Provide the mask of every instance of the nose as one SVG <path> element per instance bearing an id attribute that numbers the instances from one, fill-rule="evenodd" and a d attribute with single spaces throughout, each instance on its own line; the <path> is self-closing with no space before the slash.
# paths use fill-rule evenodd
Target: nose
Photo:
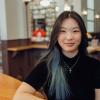
<path id="1" fill-rule="evenodd" d="M 71 32 L 67 32 L 66 35 L 66 39 L 71 40 L 73 38 L 73 34 Z"/>

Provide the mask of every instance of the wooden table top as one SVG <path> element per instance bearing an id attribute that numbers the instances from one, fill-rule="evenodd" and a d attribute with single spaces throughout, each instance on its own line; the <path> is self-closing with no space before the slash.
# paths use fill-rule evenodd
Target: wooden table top
<path id="1" fill-rule="evenodd" d="M 14 78 L 7 75 L 3 74 L 0 73 L 0 100 L 12 100 L 13 97 L 16 90 L 21 83 L 22 82 Z"/>
<path id="2" fill-rule="evenodd" d="M 16 52 L 30 49 L 34 48 L 41 49 L 47 49 L 48 48 L 48 44 L 36 44 L 38 43 L 34 44 L 22 46 L 11 47 L 6 50 Z"/>

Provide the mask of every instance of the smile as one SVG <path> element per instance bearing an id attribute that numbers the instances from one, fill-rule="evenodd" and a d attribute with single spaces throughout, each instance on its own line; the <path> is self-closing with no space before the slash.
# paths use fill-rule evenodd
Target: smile
<path id="1" fill-rule="evenodd" d="M 63 43 L 68 46 L 72 46 L 76 43 Z"/>

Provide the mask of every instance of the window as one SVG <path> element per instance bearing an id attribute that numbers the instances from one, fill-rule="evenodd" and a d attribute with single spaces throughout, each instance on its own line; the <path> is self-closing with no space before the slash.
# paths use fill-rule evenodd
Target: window
<path id="1" fill-rule="evenodd" d="M 94 32 L 94 0 L 87 0 L 87 12 L 88 10 L 87 17 L 87 31 L 90 32 Z"/>

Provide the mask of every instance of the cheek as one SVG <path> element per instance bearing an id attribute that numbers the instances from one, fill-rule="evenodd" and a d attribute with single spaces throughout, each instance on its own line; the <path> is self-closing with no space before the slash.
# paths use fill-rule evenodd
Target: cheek
<path id="1" fill-rule="evenodd" d="M 62 44 L 62 43 L 60 39 L 58 37 L 58 43 L 61 48 Z"/>
<path id="2" fill-rule="evenodd" d="M 63 35 L 59 35 L 58 37 L 58 41 L 59 45 L 62 45 L 63 39 L 64 41 L 64 36 Z"/>
<path id="3" fill-rule="evenodd" d="M 76 36 L 76 40 L 78 43 L 79 45 L 81 43 L 82 39 L 81 35 L 77 37 Z"/>
<path id="4" fill-rule="evenodd" d="M 62 41 L 64 39 L 65 35 L 59 34 L 58 39 L 58 41 Z"/>
<path id="5" fill-rule="evenodd" d="M 81 36 L 76 39 L 79 41 L 81 41 Z"/>
<path id="6" fill-rule="evenodd" d="M 81 41 L 82 37 L 80 32 L 79 34 L 75 35 L 74 34 L 74 39 L 79 40 L 77 41 Z"/>

